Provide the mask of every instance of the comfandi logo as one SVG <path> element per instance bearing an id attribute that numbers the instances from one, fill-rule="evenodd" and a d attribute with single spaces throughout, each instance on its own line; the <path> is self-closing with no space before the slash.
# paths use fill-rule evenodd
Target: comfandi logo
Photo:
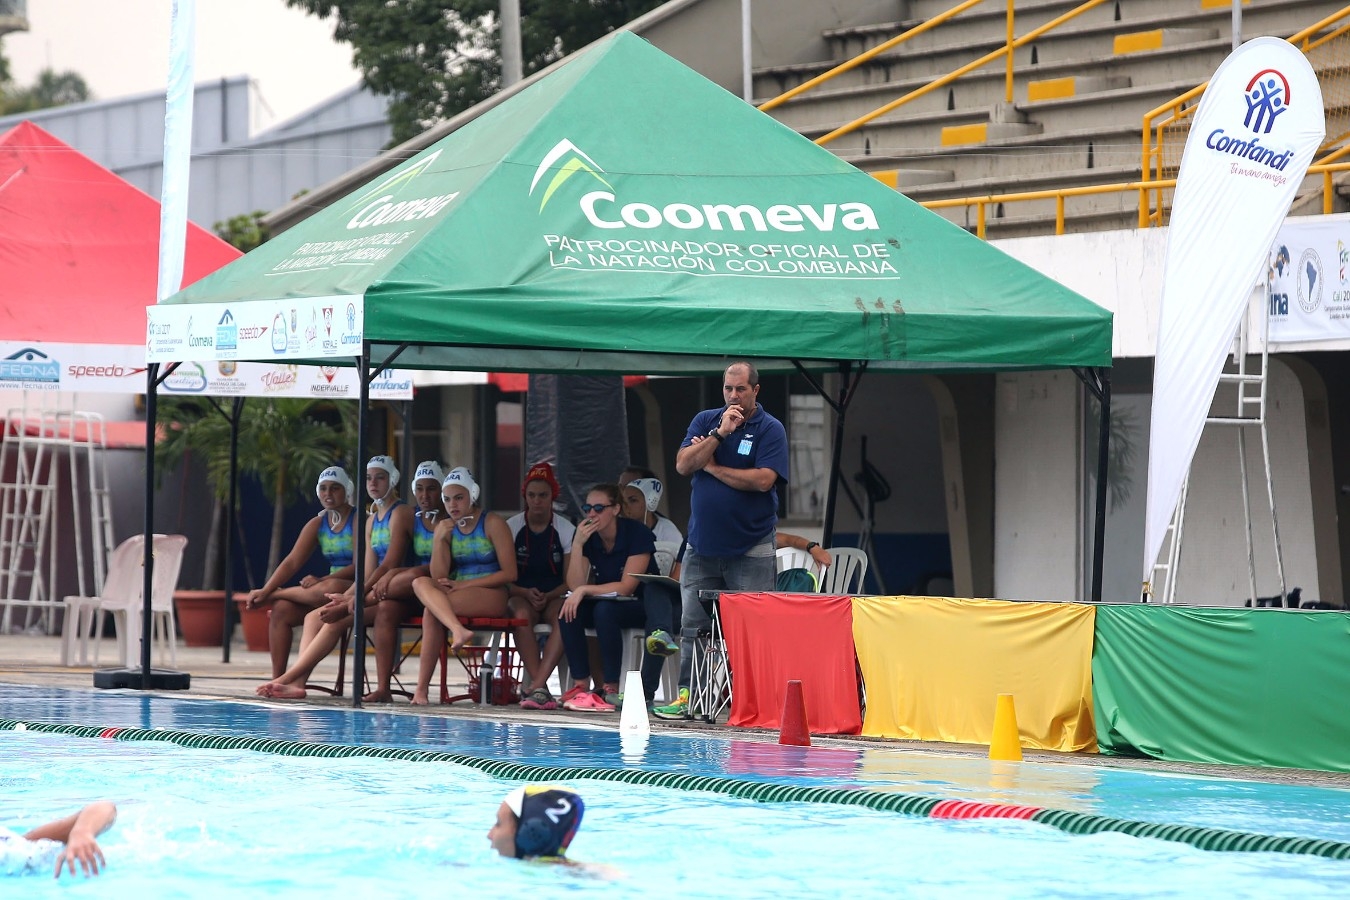
<path id="1" fill-rule="evenodd" d="M 1246 86 L 1245 97 L 1248 111 L 1243 125 L 1258 134 L 1269 134 L 1275 123 L 1276 119 L 1290 108 L 1291 97 L 1289 83 L 1283 74 L 1274 69 L 1265 69 L 1253 76 Z"/>
<path id="2" fill-rule="evenodd" d="M 545 156 L 537 168 L 530 186 L 529 195 L 533 196 L 536 188 L 545 174 L 557 167 L 541 197 L 539 209 L 541 213 L 555 192 L 574 175 L 578 173 L 586 173 L 612 191 L 613 187 L 600 173 L 604 171 L 593 159 L 569 140 L 565 138 L 555 145 Z"/>
<path id="3" fill-rule="evenodd" d="M 617 189 L 600 174 L 604 171 L 592 158 L 565 138 L 548 152 L 537 168 L 528 193 L 532 196 L 548 171 L 555 171 L 541 198 L 540 213 L 555 192 L 577 173 L 587 173 L 587 189 L 578 200 L 580 210 L 592 226 L 599 229 L 656 229 L 664 226 L 682 230 L 781 232 L 834 231 L 836 227 L 855 232 L 880 230 L 875 213 L 868 204 L 860 202 L 799 203 L 783 202 L 760 204 L 727 202 L 695 203 L 678 201 L 662 203 L 638 200 L 620 202 Z M 606 189 L 595 189 L 594 181 L 599 182 Z"/>
<path id="4" fill-rule="evenodd" d="M 60 379 L 60 365 L 58 361 L 44 353 L 33 348 L 24 348 L 0 360 L 0 380 L 48 383 L 57 383 Z"/>
<path id="5" fill-rule="evenodd" d="M 348 230 L 353 230 L 396 223 L 428 219 L 440 213 L 459 195 L 458 191 L 447 193 L 404 198 L 403 194 L 410 194 L 417 179 L 428 170 L 441 154 L 441 150 L 436 150 L 387 178 L 363 194 L 348 206 L 347 212 L 353 213 L 345 225 Z"/>

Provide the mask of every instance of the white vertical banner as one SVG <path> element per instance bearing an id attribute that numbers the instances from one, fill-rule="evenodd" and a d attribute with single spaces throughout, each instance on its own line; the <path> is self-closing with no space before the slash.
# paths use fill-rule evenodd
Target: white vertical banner
<path id="1" fill-rule="evenodd" d="M 1156 352 L 1148 473 L 1143 580 L 1148 583 L 1204 426 L 1224 362 L 1253 289 L 1263 275 L 1269 248 L 1325 132 L 1323 102 L 1317 77 L 1303 54 L 1284 40 L 1264 36 L 1243 44 L 1221 64 L 1205 91 L 1195 115 L 1184 152 L 1172 206 Z"/>
<path id="2" fill-rule="evenodd" d="M 159 266 L 156 302 L 161 301 L 181 289 L 183 276 L 186 234 L 189 171 L 191 152 L 194 85 L 195 25 L 195 0 L 173 0 L 171 17 L 170 52 L 167 85 L 162 180 Z"/>

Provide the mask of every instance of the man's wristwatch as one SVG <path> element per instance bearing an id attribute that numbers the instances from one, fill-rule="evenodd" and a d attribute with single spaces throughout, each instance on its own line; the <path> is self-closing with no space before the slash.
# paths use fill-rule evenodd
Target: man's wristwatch
<path id="1" fill-rule="evenodd" d="M 713 438 L 720 442 L 724 440 L 724 437 L 720 433 L 716 427 L 715 427 L 709 431 L 707 436 L 710 438 Z"/>
<path id="2" fill-rule="evenodd" d="M 811 551 L 816 548 L 820 546 L 819 542 L 811 541 L 807 543 L 805 551 L 809 553 Z"/>

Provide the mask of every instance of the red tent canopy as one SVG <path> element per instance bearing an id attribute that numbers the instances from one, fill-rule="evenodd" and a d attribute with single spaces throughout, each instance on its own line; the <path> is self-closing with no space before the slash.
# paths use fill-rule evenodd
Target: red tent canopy
<path id="1" fill-rule="evenodd" d="M 158 267 L 160 203 L 30 122 L 23 122 L 0 137 L 0 336 L 9 341 L 143 346 L 146 338 L 146 307 L 156 302 Z M 238 250 L 208 231 L 188 223 L 183 284 L 189 284 L 242 255 Z"/>

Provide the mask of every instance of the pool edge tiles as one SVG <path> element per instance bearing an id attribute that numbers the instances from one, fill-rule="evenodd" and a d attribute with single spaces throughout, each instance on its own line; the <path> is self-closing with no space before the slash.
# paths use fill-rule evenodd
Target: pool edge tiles
<path id="1" fill-rule="evenodd" d="M 292 756 L 357 757 L 448 762 L 471 767 L 498 778 L 520 781 L 589 780 L 612 781 L 691 791 L 707 791 L 765 803 L 798 802 L 847 805 L 922 817 L 971 819 L 982 818 L 1018 818 L 1044 824 L 1072 834 L 1091 834 L 1109 831 L 1187 844 L 1200 850 L 1226 852 L 1268 852 L 1315 856 L 1337 860 L 1350 859 L 1350 843 L 1310 838 L 1284 837 L 1206 827 L 1143 822 L 1007 804 L 946 801 L 926 796 L 868 790 L 798 786 L 635 769 L 614 769 L 571 767 L 546 767 L 430 750 L 349 746 L 312 742 L 211 735 L 160 729 L 41 723 L 0 719 L 0 730 L 25 731 L 110 740 L 167 742 L 198 749 L 246 750 Z"/>

